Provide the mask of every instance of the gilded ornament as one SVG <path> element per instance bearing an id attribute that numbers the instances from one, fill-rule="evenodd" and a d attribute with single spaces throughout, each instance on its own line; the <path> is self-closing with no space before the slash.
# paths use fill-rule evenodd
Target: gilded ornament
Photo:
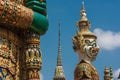
<path id="1" fill-rule="evenodd" d="M 7 75 L 7 73 L 6 69 L 3 69 L 2 67 L 2 71 L 3 75 Z"/>
<path id="2" fill-rule="evenodd" d="M 7 1 L 4 3 L 5 9 L 0 13 L 2 13 L 0 19 L 2 24 L 3 23 L 7 25 L 9 24 L 11 26 L 17 26 L 19 28 L 21 27 L 24 28 L 30 27 L 28 26 L 32 24 L 32 22 L 31 22 L 33 18 L 33 14 L 31 9 L 26 8 L 20 5 L 15 4 L 14 2 Z M 0 8 L 2 8 L 1 5 Z M 25 27 L 22 27 L 23 26 Z"/>
<path id="3" fill-rule="evenodd" d="M 4 2 L 2 0 L 0 3 L 0 17 L 3 13 L 4 7 Z"/>

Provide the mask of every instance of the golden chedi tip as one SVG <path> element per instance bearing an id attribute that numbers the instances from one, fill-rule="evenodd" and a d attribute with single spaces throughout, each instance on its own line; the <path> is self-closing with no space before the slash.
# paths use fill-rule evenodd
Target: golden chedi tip
<path id="1" fill-rule="evenodd" d="M 77 23 L 77 27 L 79 27 L 80 31 L 80 32 L 76 34 L 83 35 L 84 37 L 96 39 L 97 38 L 90 30 L 90 26 L 91 26 L 89 21 L 87 17 L 86 16 L 87 14 L 85 9 L 84 2 L 82 2 L 82 8 L 80 12 L 81 18 Z"/>

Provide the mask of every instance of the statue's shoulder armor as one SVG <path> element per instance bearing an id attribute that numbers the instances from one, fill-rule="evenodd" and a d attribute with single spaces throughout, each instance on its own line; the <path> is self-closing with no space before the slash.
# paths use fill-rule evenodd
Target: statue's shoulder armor
<path id="1" fill-rule="evenodd" d="M 75 75 L 75 78 L 78 78 L 74 80 L 77 80 L 87 78 L 95 80 L 99 80 L 99 77 L 97 72 L 93 65 L 88 63 L 84 61 L 81 61 L 77 66 L 75 69 L 75 73 L 74 71 Z"/>

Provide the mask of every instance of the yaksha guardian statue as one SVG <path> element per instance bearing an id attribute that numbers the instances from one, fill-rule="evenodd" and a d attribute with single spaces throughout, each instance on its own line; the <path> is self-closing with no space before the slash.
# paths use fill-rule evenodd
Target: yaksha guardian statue
<path id="1" fill-rule="evenodd" d="M 76 36 L 73 37 L 73 45 L 74 45 L 73 47 L 74 49 L 78 54 L 80 61 L 75 69 L 74 76 L 74 80 L 100 80 L 99 77 L 99 76 L 95 68 L 92 64 L 92 60 L 93 61 L 95 60 L 97 55 L 98 55 L 99 50 L 99 46 L 96 43 L 96 41 L 97 37 L 91 32 L 90 31 L 90 24 L 87 18 L 86 19 L 86 14 L 84 6 L 84 2 L 82 5 L 81 16 L 82 16 L 80 20 L 81 21 L 78 21 L 77 25 L 80 29 L 79 33 L 78 30 Z"/>
<path id="2" fill-rule="evenodd" d="M 39 44 L 40 46 L 40 35 L 44 35 L 48 28 L 48 20 L 46 16 L 47 15 L 46 8 L 46 0 L 0 0 L 0 80 L 40 80 L 40 71 L 42 64 L 42 57 L 41 53 L 39 49 L 40 49 Z"/>

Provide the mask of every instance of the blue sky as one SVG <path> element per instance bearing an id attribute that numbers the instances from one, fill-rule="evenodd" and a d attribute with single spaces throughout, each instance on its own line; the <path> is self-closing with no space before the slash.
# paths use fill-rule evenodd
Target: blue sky
<path id="1" fill-rule="evenodd" d="M 120 50 L 119 52 L 120 46 L 120 14 L 120 0 L 51 0 L 47 0 L 48 17 L 49 21 L 49 28 L 47 32 L 44 36 L 41 36 L 41 48 L 43 59 L 43 65 L 42 70 L 41 72 L 43 76 L 43 80 L 53 80 L 54 74 L 55 69 L 57 61 L 57 57 L 58 37 L 58 24 L 60 21 L 61 25 L 61 41 L 62 55 L 62 59 L 63 67 L 65 72 L 66 80 L 74 80 L 74 70 L 78 62 L 78 57 L 76 53 L 74 51 L 72 47 L 73 46 L 72 42 L 72 38 L 76 33 L 76 28 L 77 30 L 76 23 L 80 18 L 80 14 L 81 6 L 82 1 L 84 1 L 87 14 L 87 18 L 88 18 L 91 24 L 91 31 L 93 31 L 98 37 L 98 42 L 101 48 L 101 49 L 98 56 L 97 57 L 95 62 L 93 63 L 96 68 L 97 69 L 100 76 L 101 80 L 103 80 L 103 74 L 104 68 L 105 66 L 110 67 L 110 65 L 112 65 L 113 71 L 116 75 L 117 74 L 116 72 L 120 71 L 120 61 L 119 63 L 120 55 Z"/>

